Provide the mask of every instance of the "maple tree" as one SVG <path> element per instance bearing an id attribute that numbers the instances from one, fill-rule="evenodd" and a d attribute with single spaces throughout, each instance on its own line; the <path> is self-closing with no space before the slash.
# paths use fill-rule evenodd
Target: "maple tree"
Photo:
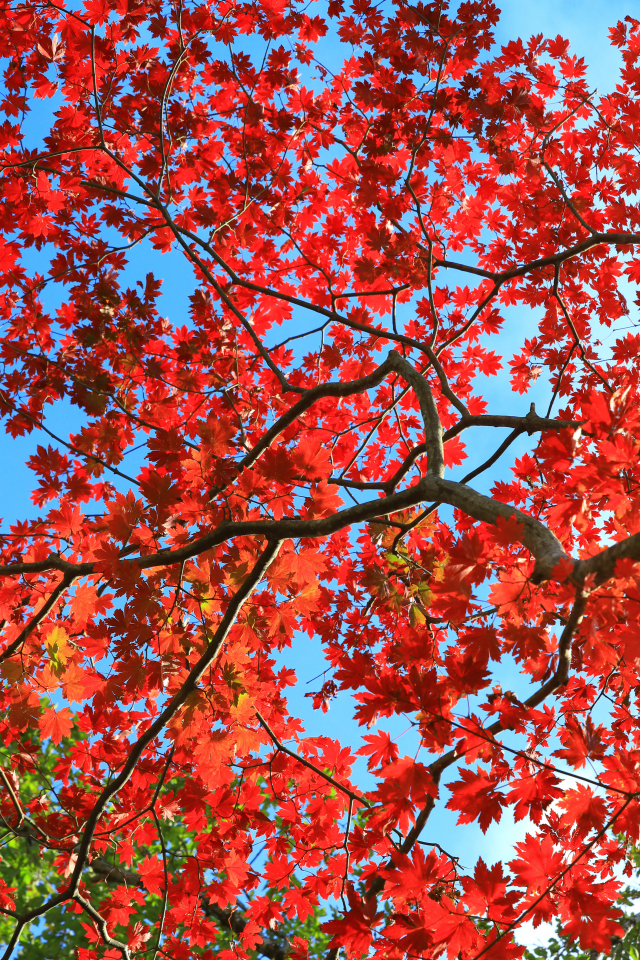
<path id="1" fill-rule="evenodd" d="M 518 926 L 560 917 L 563 934 L 583 950 L 608 951 L 624 929 L 617 901 L 640 833 L 640 439 L 639 335 L 628 320 L 640 273 L 639 155 L 640 23 L 631 17 L 611 30 L 624 64 L 620 85 L 604 96 L 588 89 L 584 67 L 561 38 L 493 45 L 498 12 L 491 3 L 435 4 L 334 0 L 316 9 L 293 0 L 89 0 L 79 3 L 2 2 L 4 89 L 0 130 L 1 414 L 10 437 L 32 434 L 41 440 L 29 462 L 36 513 L 1 531 L 0 798 L 4 848 L 0 896 L 5 959 L 63 930 L 65 949 L 86 958 L 312 956 L 519 958 Z M 286 650 L 302 634 L 321 643 L 331 673 L 309 700 L 321 713 L 340 690 L 352 696 L 362 746 L 309 734 L 288 708 L 287 688 L 297 683 Z M 464 870 L 427 827 L 437 803 L 485 831 L 509 809 L 528 825 L 510 860 Z M 162 316 L 162 253 L 181 257 L 184 316 Z M 523 436 L 530 444 L 485 494 L 474 485 Z M 395 715 L 408 717 L 417 746 L 404 755 L 389 726 Z M 71 411 L 79 426 L 62 437 L 46 419 L 52 408 Z M 511 388 L 488 401 L 492 380 L 511 367 Z M 543 386 L 549 405 L 526 412 L 525 394 Z M 462 465 L 489 442 L 491 455 L 468 473 Z M 511 664 L 519 678 L 517 690 L 502 689 Z"/>

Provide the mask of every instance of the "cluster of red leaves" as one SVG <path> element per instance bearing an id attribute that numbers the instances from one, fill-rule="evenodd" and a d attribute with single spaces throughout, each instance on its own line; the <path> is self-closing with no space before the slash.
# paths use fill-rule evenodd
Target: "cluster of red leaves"
<path id="1" fill-rule="evenodd" d="M 155 942 L 171 957 L 249 957 L 285 918 L 303 922 L 328 900 L 339 911 L 325 926 L 333 954 L 518 959 L 513 933 L 522 921 L 559 917 L 584 948 L 605 949 L 618 929 L 616 899 L 627 843 L 640 837 L 640 542 L 640 366 L 637 334 L 625 333 L 605 357 L 598 336 L 629 313 L 619 280 L 640 281 L 637 135 L 640 25 L 630 19 L 611 32 L 625 62 L 621 86 L 596 102 L 565 42 L 538 37 L 492 50 L 493 4 L 466 2 L 450 17 L 446 5 L 333 1 L 315 17 L 298 1 L 88 0 L 78 5 L 3 0 L 0 11 L 6 58 L 0 139 L 0 411 L 9 434 L 49 433 L 30 459 L 38 518 L 16 523 L 0 537 L 2 817 L 55 855 L 58 895 L 14 911 L 11 889 L 0 888 L 0 912 L 17 916 L 9 957 L 24 926 L 61 902 L 83 914 L 87 940 L 77 943 L 78 958 L 134 956 Z M 331 738 L 310 738 L 287 707 L 286 690 L 297 678 L 275 658 L 300 631 L 320 640 L 333 672 L 312 700 L 323 711 L 338 690 L 351 691 L 360 724 L 405 714 L 420 738 L 420 755 L 403 757 L 387 732 L 367 733 L 361 750 L 376 784 L 363 795 L 350 781 L 355 755 Z M 449 852 L 423 852 L 418 840 L 440 795 L 448 807 L 485 830 L 509 807 L 531 827 L 511 860 L 462 874 Z M 518 408 L 490 412 L 475 379 L 499 374 L 503 357 L 489 347 L 514 303 L 537 318 L 521 352 L 507 361 L 517 395 L 545 373 L 552 399 L 547 418 Z M 474 449 L 459 436 L 477 426 L 512 429 L 484 469 L 520 434 L 542 435 L 487 497 L 447 475 Z M 184 254 L 185 278 L 196 276 L 182 327 L 160 316 L 158 277 L 129 281 L 145 246 Z M 40 749 L 57 745 L 56 781 L 23 809 L 20 776 L 37 776 Z M 70 437 L 53 436 L 45 418 L 52 404 L 66 403 L 82 423 Z M 194 851 L 169 865 L 159 822 L 177 823 Z M 232 950 L 218 921 L 244 897 L 243 918 Z M 508 660 L 524 675 L 520 694 L 500 688 L 500 668 Z M 100 857 L 114 863 L 110 886 L 87 882 Z M 41 142 L 31 143 L 29 122 L 50 104 Z M 335 70 L 322 64 L 333 43 L 346 51 Z M 287 950 L 300 959 L 315 947 L 293 937 Z M 126 454 L 143 444 L 141 468 L 128 468 Z"/>

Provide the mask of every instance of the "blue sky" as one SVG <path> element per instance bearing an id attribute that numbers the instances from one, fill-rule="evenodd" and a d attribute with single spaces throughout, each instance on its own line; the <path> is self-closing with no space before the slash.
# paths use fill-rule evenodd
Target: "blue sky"
<path id="1" fill-rule="evenodd" d="M 617 0 L 581 2 L 574 0 L 511 0 L 502 5 L 502 17 L 495 35 L 499 45 L 519 36 L 526 40 L 532 34 L 543 33 L 548 36 L 563 35 L 571 41 L 572 52 L 586 59 L 590 84 L 602 94 L 615 86 L 621 61 L 618 51 L 610 47 L 607 40 L 608 28 L 629 13 L 640 16 L 640 4 Z M 320 686 L 323 679 L 306 684 L 326 668 L 318 646 L 305 638 L 297 638 L 292 649 L 284 652 L 281 660 L 298 671 L 300 689 L 292 693 L 292 708 L 305 717 L 308 732 L 357 741 L 360 733 L 351 721 L 351 703 L 346 696 L 337 698 L 327 715 L 310 712 L 310 702 L 303 694 Z M 526 830 L 525 824 L 515 825 L 505 816 L 500 824 L 492 826 L 485 836 L 476 826 L 457 827 L 455 823 L 456 816 L 442 809 L 442 803 L 425 830 L 424 840 L 439 842 L 450 852 L 461 857 L 461 867 L 472 868 L 479 854 L 491 863 L 502 857 L 509 859 L 511 846 Z M 50 440 L 31 437 L 14 440 L 0 436 L 0 454 L 5 468 L 0 475 L 0 514 L 4 519 L 2 530 L 16 518 L 23 519 L 35 513 L 29 499 L 31 476 L 24 463 L 37 444 Z M 185 306 L 184 260 L 173 256 L 160 259 L 154 255 L 153 266 L 159 275 L 164 269 L 167 283 L 163 309 L 175 322 L 181 323 Z M 65 436 L 77 425 L 71 421 L 68 408 L 62 407 L 50 415 L 48 423 L 53 430 Z M 534 943 L 544 938 L 546 932 L 527 929 L 521 938 L 522 942 Z M 505 383 L 492 391 L 492 402 L 497 410 L 499 401 L 507 397 Z M 400 741 L 401 752 L 412 752 L 415 747 L 410 731 Z M 519 398 L 518 403 L 524 414 L 534 396 Z M 407 725 L 400 717 L 393 725 L 394 732 L 401 734 Z M 514 689 L 518 689 L 519 677 L 503 678 Z M 517 325 L 521 318 L 512 312 L 509 320 Z M 478 485 L 482 490 L 491 485 L 486 481 Z M 516 336 L 525 336 L 520 328 Z M 545 390 L 540 384 L 541 398 Z M 504 475 L 504 465 L 499 472 Z"/>

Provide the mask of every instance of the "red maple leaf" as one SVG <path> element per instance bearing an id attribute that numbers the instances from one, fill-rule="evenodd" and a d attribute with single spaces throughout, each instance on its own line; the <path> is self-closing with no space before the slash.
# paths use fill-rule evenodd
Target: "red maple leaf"
<path id="1" fill-rule="evenodd" d="M 386 732 L 380 731 L 379 733 L 366 735 L 363 738 L 366 744 L 357 751 L 360 755 L 370 756 L 367 762 L 369 769 L 382 765 L 393 763 L 398 759 L 399 753 L 397 745 Z"/>
<path id="2" fill-rule="evenodd" d="M 73 716 L 71 712 L 68 708 L 64 708 L 57 710 L 54 708 L 44 709 L 42 716 L 39 721 L 39 725 L 43 738 L 48 739 L 49 737 L 54 744 L 59 744 L 63 738 L 70 735 L 73 725 Z"/>
<path id="3" fill-rule="evenodd" d="M 460 772 L 462 779 L 448 785 L 452 795 L 446 805 L 449 809 L 460 810 L 458 824 L 471 823 L 477 819 L 482 831 L 485 833 L 491 823 L 500 821 L 503 807 L 508 803 L 504 795 L 498 791 L 499 779 L 482 771 L 476 772 L 462 769 Z"/>
<path id="4" fill-rule="evenodd" d="M 145 887 L 149 893 L 156 894 L 160 894 L 164 891 L 165 879 L 164 870 L 162 861 L 154 857 L 145 857 L 136 867 L 138 873 Z"/>

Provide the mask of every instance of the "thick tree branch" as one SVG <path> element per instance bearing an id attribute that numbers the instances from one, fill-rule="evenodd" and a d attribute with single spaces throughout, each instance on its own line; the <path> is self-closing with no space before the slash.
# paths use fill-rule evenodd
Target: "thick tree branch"
<path id="1" fill-rule="evenodd" d="M 412 388 L 418 399 L 423 420 L 425 433 L 425 442 L 428 459 L 428 474 L 439 478 L 443 477 L 445 468 L 444 462 L 443 431 L 437 408 L 429 384 L 422 374 L 418 372 L 412 364 L 395 351 L 390 351 L 388 360 L 394 369 Z"/>

